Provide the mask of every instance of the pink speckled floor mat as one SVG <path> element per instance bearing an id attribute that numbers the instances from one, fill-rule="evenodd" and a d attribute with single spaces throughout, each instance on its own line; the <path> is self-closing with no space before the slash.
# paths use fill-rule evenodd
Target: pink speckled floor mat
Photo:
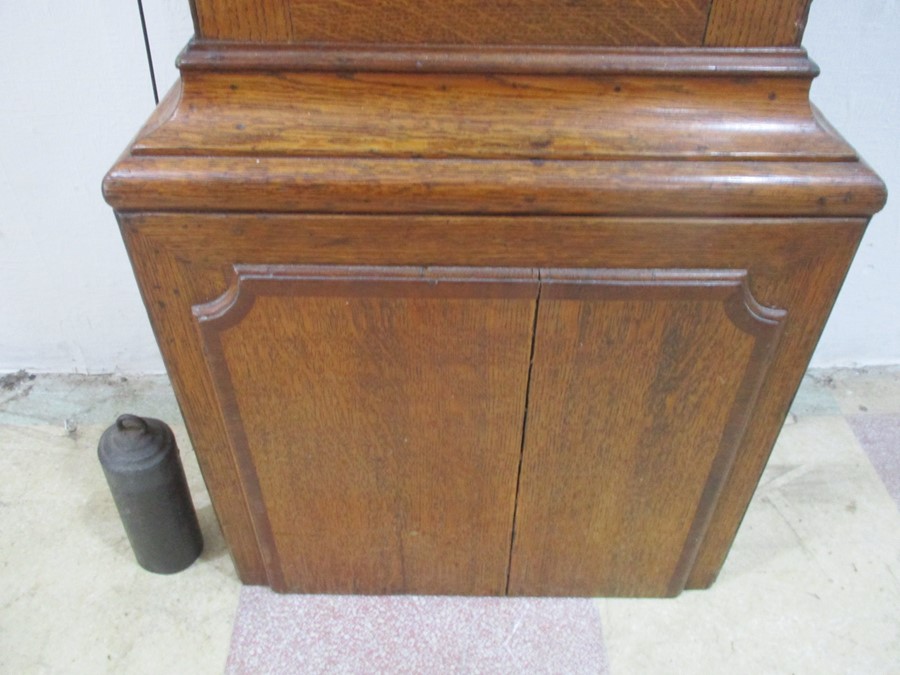
<path id="1" fill-rule="evenodd" d="M 848 421 L 856 436 L 895 502 L 900 508 L 900 415 L 893 414 L 848 415 Z"/>
<path id="2" fill-rule="evenodd" d="M 425 597 L 295 596 L 278 595 L 265 588 L 245 587 L 241 593 L 226 670 L 228 674 L 325 673 L 608 673 L 608 666 L 597 603 L 589 599 L 473 598 Z"/>

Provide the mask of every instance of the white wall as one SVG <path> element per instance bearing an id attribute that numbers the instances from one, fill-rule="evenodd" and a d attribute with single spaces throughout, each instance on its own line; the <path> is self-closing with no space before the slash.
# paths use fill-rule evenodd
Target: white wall
<path id="1" fill-rule="evenodd" d="M 884 179 L 891 193 L 885 210 L 873 218 L 813 360 L 813 366 L 837 366 L 900 363 L 900 69 L 900 2 L 896 0 L 814 0 L 804 43 L 811 56 L 821 67 L 822 74 L 813 85 L 812 98 L 830 121 Z"/>
<path id="2" fill-rule="evenodd" d="M 154 107 L 136 0 L 31 0 L 25 3 L 0 0 L 0 330 L 0 371 L 16 370 L 97 372 L 101 371 L 162 372 L 162 366 L 112 213 L 101 198 L 100 179 Z M 186 1 L 147 0 L 147 13 L 156 20 L 156 31 L 166 39 L 164 62 L 171 63 L 178 48 L 172 42 L 185 43 L 193 31 Z M 163 68 L 164 76 L 171 82 L 174 68 Z"/>
<path id="3" fill-rule="evenodd" d="M 0 2 L 0 203 L 0 372 L 25 368 L 36 371 L 121 372 L 159 372 L 163 369 L 112 214 L 100 196 L 100 179 L 153 107 L 136 0 L 34 0 L 24 3 Z M 814 99 L 824 112 L 892 186 L 900 186 L 900 86 L 896 73 L 900 60 L 900 10 L 897 0 L 815 0 L 805 43 L 824 73 L 814 86 Z M 900 192 L 871 226 L 813 363 L 817 365 L 852 365 L 900 362 Z M 174 58 L 193 30 L 186 0 L 144 0 L 161 94 L 175 79 Z"/>

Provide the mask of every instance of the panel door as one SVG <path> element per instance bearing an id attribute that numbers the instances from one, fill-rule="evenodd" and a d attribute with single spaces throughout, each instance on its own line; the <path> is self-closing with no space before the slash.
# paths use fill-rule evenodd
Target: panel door
<path id="1" fill-rule="evenodd" d="M 421 593 L 497 595 L 505 593 L 529 363 L 538 281 L 533 270 L 512 269 L 319 267 L 301 266 L 237 266 L 231 289 L 216 301 L 194 308 L 213 383 L 242 480 L 270 584 L 278 590 L 311 593 Z"/>
<path id="2" fill-rule="evenodd" d="M 779 334 L 784 312 L 761 307 L 750 296 L 745 271 L 648 270 L 547 271 L 542 276 L 509 587 L 510 595 L 599 595 L 654 596 L 678 594 L 683 587 L 740 443 Z"/>

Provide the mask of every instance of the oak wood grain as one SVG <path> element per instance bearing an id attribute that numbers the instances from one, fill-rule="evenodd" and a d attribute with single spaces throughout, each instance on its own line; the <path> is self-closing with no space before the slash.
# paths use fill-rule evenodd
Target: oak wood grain
<path id="1" fill-rule="evenodd" d="M 312 43 L 346 42 L 436 44 L 472 43 L 476 44 L 655 45 L 698 45 L 702 43 L 710 0 L 596 0 L 586 3 L 563 0 L 508 0 L 502 3 L 465 0 L 259 0 L 255 2 L 196 0 L 201 37 L 223 40 L 289 41 Z"/>
<path id="2" fill-rule="evenodd" d="M 313 265 L 462 265 L 478 267 L 665 269 L 746 269 L 750 292 L 762 304 L 786 309 L 789 313 L 779 344 L 688 583 L 691 588 L 710 584 L 719 570 L 811 354 L 866 223 L 865 219 L 695 219 L 509 218 L 422 216 L 313 216 L 176 213 L 170 214 L 122 214 L 119 219 L 136 267 L 142 292 L 204 469 L 204 473 L 243 580 L 248 583 L 266 583 L 256 536 L 243 496 L 243 488 L 216 400 L 191 308 L 218 298 L 232 283 L 234 264 Z"/>
<path id="3" fill-rule="evenodd" d="M 682 590 L 728 472 L 734 460 L 776 344 L 785 313 L 759 306 L 747 292 L 746 274 L 742 271 L 543 271 L 508 594 L 619 595 L 676 595 Z"/>
<path id="4" fill-rule="evenodd" d="M 585 160 L 653 158 L 771 160 L 838 159 L 855 157 L 847 143 L 821 125 L 807 102 L 811 75 L 741 76 L 602 74 L 586 77 L 517 75 L 289 72 L 236 74 L 200 70 L 186 74 L 178 103 L 167 121 L 145 131 L 133 146 L 133 154 L 283 156 Z"/>
<path id="5" fill-rule="evenodd" d="M 783 339 L 789 339 L 794 346 L 791 351 L 779 355 L 763 385 L 763 391 L 771 391 L 771 395 L 761 397 L 745 439 L 746 456 L 729 477 L 686 586 L 693 589 L 707 588 L 715 581 L 722 567 L 770 455 L 764 449 L 774 445 L 795 394 L 840 290 L 865 228 L 861 225 L 857 236 L 849 229 L 834 237 L 814 254 L 808 265 L 800 265 L 788 275 L 772 279 L 765 291 L 769 298 L 787 297 L 793 285 L 805 287 L 803 303 L 807 310 L 800 319 L 792 314 Z M 797 383 L 785 388 L 786 382 Z"/>
<path id="6" fill-rule="evenodd" d="M 197 34 L 209 39 L 262 42 L 267 41 L 290 41 L 293 33 L 291 23 L 291 8 L 288 0 L 258 0 L 251 2 L 244 0 L 193 0 Z"/>
<path id="7" fill-rule="evenodd" d="M 658 45 L 688 45 L 701 44 L 710 0 L 633 0 L 624 3 L 614 0 L 596 0 L 586 3 L 563 0 L 507 0 L 503 3 L 472 0 L 343 0 L 337 2 L 310 2 L 306 0 L 290 0 L 294 22 L 294 40 L 300 42 L 337 42 L 443 44 L 469 43 L 475 44 Z"/>
<path id="8" fill-rule="evenodd" d="M 704 43 L 710 46 L 735 47 L 761 47 L 799 45 L 803 35 L 811 0 L 713 0 Z"/>
<path id="9" fill-rule="evenodd" d="M 276 590 L 315 593 L 378 593 L 501 594 L 505 589 L 515 495 L 537 279 L 530 270 L 493 270 L 279 266 L 237 267 L 234 285 L 218 300 L 194 308 L 235 458 L 241 472 L 271 584 Z"/>
<path id="10" fill-rule="evenodd" d="M 225 429 L 212 383 L 208 379 L 207 368 L 202 350 L 194 349 L 196 331 L 193 325 L 182 320 L 191 310 L 190 298 L 209 297 L 216 291 L 209 288 L 209 270 L 205 278 L 200 267 L 186 270 L 178 258 L 171 257 L 165 243 L 142 235 L 139 228 L 132 227 L 125 219 L 119 218 L 119 222 L 141 295 L 174 390 L 216 514 L 239 578 L 245 583 L 259 585 L 268 583 L 266 570 L 248 508 L 244 489 L 232 453 L 222 452 L 226 447 Z M 213 284 L 222 284 L 213 273 Z"/>
<path id="11" fill-rule="evenodd" d="M 859 162 L 616 162 L 517 161 L 241 158 L 186 157 L 174 163 L 168 158 L 144 156 L 121 160 L 103 183 L 106 199 L 120 211 L 214 210 L 219 212 L 386 213 L 618 215 L 629 216 L 832 216 L 866 216 L 882 207 L 886 199 L 885 187 L 870 169 Z"/>

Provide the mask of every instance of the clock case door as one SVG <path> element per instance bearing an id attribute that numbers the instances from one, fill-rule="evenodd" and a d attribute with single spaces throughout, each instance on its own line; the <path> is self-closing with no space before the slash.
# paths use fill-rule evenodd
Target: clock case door
<path id="1" fill-rule="evenodd" d="M 194 309 L 207 363 L 248 500 L 270 583 L 278 590 L 314 593 L 401 593 L 557 595 L 673 594 L 681 590 L 738 447 L 779 334 L 784 312 L 761 307 L 750 295 L 744 271 L 592 270 L 275 266 L 238 265 L 226 294 Z"/>

